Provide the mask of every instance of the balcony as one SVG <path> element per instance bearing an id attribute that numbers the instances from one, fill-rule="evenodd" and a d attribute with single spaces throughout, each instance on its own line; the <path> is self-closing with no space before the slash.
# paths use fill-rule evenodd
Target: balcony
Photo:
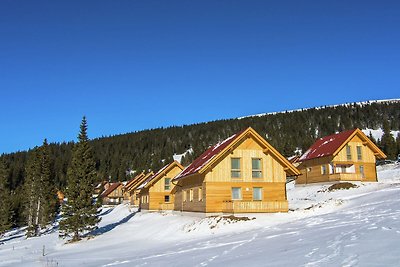
<path id="1" fill-rule="evenodd" d="M 359 173 L 336 173 L 334 174 L 330 174 L 329 176 L 329 180 L 332 181 L 362 181 L 363 179 L 361 174 Z"/>
<path id="2" fill-rule="evenodd" d="M 285 201 L 238 201 L 223 201 L 222 213 L 259 213 L 264 212 L 262 213 L 275 212 L 288 212 L 288 203 L 285 199 Z"/>

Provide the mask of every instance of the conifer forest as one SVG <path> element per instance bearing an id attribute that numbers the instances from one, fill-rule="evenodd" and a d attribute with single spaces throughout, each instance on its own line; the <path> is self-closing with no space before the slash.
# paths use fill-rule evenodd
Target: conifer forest
<path id="1" fill-rule="evenodd" d="M 210 146 L 250 126 L 258 132 L 280 152 L 287 157 L 306 150 L 317 138 L 345 130 L 354 128 L 367 129 L 383 129 L 384 134 L 380 140 L 376 140 L 370 137 L 387 155 L 389 159 L 395 159 L 400 152 L 400 136 L 392 136 L 389 130 L 400 130 L 400 101 L 382 101 L 357 103 L 328 107 L 314 108 L 233 119 L 221 120 L 196 124 L 146 130 L 112 136 L 93 139 L 88 142 L 92 150 L 95 170 L 94 183 L 104 180 L 115 181 L 125 181 L 137 172 L 152 170 L 156 171 L 164 165 L 172 161 L 174 154 L 182 154 L 189 150 L 193 153 L 186 153 L 181 163 L 185 166 Z M 42 225 L 53 219 L 57 208 L 54 202 L 46 206 L 42 205 L 43 201 L 47 201 L 56 190 L 65 190 L 67 183 L 67 171 L 71 170 L 74 142 L 52 143 L 48 144 L 45 140 L 44 145 L 29 150 L 6 154 L 2 154 L 0 158 L 0 190 L 1 196 L 0 233 L 12 227 L 29 225 L 31 233 L 35 233 Z M 34 173 L 43 174 L 34 176 L 43 178 L 43 182 L 50 191 L 41 189 L 33 189 L 32 178 Z M 40 191 L 40 194 L 29 195 L 29 190 Z M 88 123 L 90 128 L 90 117 Z"/>

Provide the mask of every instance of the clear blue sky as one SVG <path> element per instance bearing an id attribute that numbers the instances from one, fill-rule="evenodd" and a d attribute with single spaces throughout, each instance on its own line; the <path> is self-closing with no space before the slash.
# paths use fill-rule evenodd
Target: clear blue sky
<path id="1" fill-rule="evenodd" d="M 188 124 L 265 112 L 376 99 L 400 98 L 400 1 L 163 1 L 119 1 L 27 1 L 1 0 L 0 5 L 0 88 L 1 92 L 0 133 L 0 153 L 22 150 L 41 144 L 45 137 L 51 142 L 75 140 L 82 116 L 87 115 L 90 138 L 164 126 Z"/>

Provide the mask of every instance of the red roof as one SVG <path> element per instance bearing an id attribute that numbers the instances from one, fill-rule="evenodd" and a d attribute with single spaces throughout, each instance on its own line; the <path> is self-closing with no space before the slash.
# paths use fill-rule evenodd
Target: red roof
<path id="1" fill-rule="evenodd" d="M 102 197 L 106 197 L 107 196 L 117 188 L 118 188 L 119 184 L 120 185 L 122 184 L 119 182 L 115 183 L 111 183 L 108 189 L 104 191 L 101 195 Z"/>
<path id="2" fill-rule="evenodd" d="M 177 180 L 187 176 L 194 174 L 198 172 L 209 162 L 216 156 L 233 142 L 236 138 L 242 134 L 245 130 L 242 131 L 220 142 L 206 150 L 204 153 L 195 160 L 178 175 L 173 179 Z"/>
<path id="3" fill-rule="evenodd" d="M 327 136 L 319 139 L 300 157 L 299 161 L 304 161 L 316 158 L 324 157 L 332 155 L 357 129 L 352 129 L 354 130 L 349 130 L 339 133 Z"/>

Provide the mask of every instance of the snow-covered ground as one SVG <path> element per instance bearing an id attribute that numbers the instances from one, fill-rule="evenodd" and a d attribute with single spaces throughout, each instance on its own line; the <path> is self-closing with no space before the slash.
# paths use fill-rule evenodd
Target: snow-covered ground
<path id="1" fill-rule="evenodd" d="M 241 215 L 251 219 L 246 221 L 238 221 L 222 216 L 202 218 L 180 214 L 164 213 L 137 213 L 126 205 L 120 205 L 114 208 L 104 209 L 102 215 L 102 222 L 95 238 L 72 244 L 65 244 L 65 240 L 58 239 L 57 230 L 36 238 L 25 239 L 23 229 L 16 230 L 7 234 L 0 242 L 0 266 L 189 266 L 378 266 L 400 266 L 400 165 L 394 164 L 378 167 L 379 183 L 357 183 L 358 187 L 347 190 L 328 191 L 329 184 L 320 184 L 305 186 L 288 185 L 289 213 Z"/>

